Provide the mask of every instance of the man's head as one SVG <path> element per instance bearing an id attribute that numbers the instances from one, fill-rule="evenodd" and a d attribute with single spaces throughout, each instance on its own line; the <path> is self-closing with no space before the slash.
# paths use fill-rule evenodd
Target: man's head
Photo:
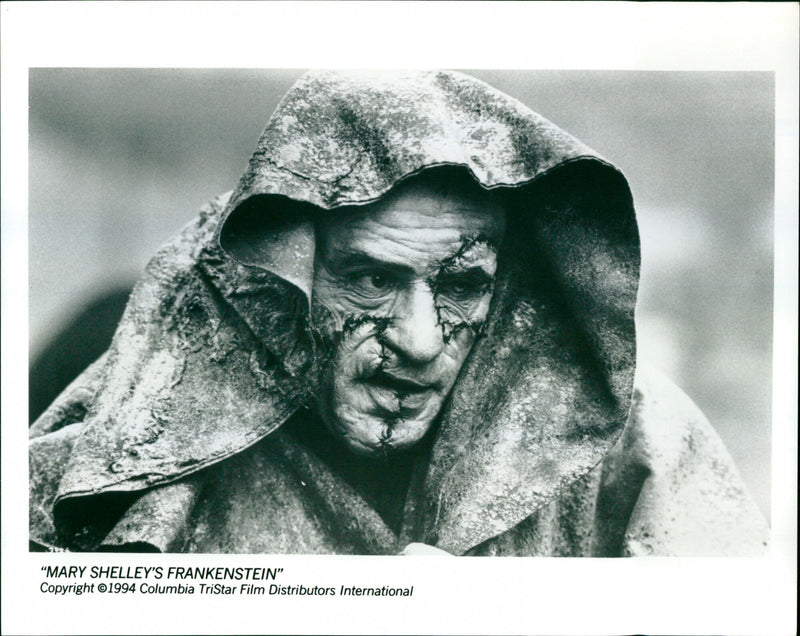
<path id="1" fill-rule="evenodd" d="M 324 339 L 334 348 L 315 401 L 325 425 L 353 451 L 363 455 L 383 455 L 389 451 L 409 447 L 421 439 L 436 420 L 486 317 L 493 293 L 498 247 L 505 231 L 505 211 L 496 198 L 464 174 L 445 170 L 432 170 L 405 181 L 380 200 L 368 205 L 344 209 L 319 223 L 312 300 L 314 320 Z"/>

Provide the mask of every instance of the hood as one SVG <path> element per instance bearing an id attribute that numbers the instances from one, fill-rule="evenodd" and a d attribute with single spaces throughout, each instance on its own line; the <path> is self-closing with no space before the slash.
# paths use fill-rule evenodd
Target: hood
<path id="1" fill-rule="evenodd" d="M 315 252 L 314 217 L 378 199 L 404 179 L 426 169 L 455 165 L 468 172 L 483 188 L 498 190 L 509 210 L 507 237 L 500 251 L 496 288 L 485 330 L 471 351 L 443 413 L 433 447 L 419 517 L 422 540 L 459 554 L 520 522 L 598 464 L 617 439 L 628 417 L 635 365 L 634 313 L 639 271 L 639 241 L 630 191 L 622 174 L 594 152 L 516 100 L 473 78 L 455 72 L 363 73 L 310 72 L 293 85 L 272 116 L 234 193 L 216 202 L 157 255 L 134 292 L 106 360 L 104 375 L 56 495 L 56 513 L 67 519 L 79 517 L 82 501 L 108 492 L 131 492 L 184 477 L 233 455 L 272 432 L 306 401 L 316 358 L 309 326 L 309 304 Z"/>

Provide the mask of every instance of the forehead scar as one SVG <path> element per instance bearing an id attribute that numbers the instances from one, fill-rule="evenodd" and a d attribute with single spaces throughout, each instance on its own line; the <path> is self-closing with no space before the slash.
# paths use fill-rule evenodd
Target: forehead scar
<path id="1" fill-rule="evenodd" d="M 440 270 L 444 272 L 460 271 L 476 267 L 489 271 L 490 275 L 494 274 L 497 249 L 490 237 L 482 234 L 472 237 L 463 237 L 460 246 L 450 255 L 440 261 Z"/>

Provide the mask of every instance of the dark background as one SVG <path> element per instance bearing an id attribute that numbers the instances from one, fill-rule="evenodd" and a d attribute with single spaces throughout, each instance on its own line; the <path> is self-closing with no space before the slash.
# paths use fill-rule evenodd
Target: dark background
<path id="1" fill-rule="evenodd" d="M 769 514 L 773 263 L 774 75 L 768 72 L 468 71 L 527 104 L 622 168 L 632 187 L 639 219 L 643 250 L 642 284 L 637 318 L 642 356 L 673 378 L 695 400 L 724 439 L 762 511 Z M 53 390 L 49 375 L 100 353 L 127 290 L 158 247 L 192 217 L 206 200 L 234 187 L 272 110 L 301 70 L 74 69 L 31 69 L 29 79 L 29 304 L 31 362 L 39 367 L 31 382 L 31 392 Z M 51 353 L 54 338 L 61 348 L 60 358 L 41 354 Z M 76 330 L 72 342 L 62 331 L 71 324 Z M 94 319 L 79 318 L 89 310 Z"/>

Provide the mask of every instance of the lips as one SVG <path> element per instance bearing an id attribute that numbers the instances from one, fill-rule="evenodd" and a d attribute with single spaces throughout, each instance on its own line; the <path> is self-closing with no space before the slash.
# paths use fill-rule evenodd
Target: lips
<path id="1" fill-rule="evenodd" d="M 414 394 L 426 392 L 434 388 L 430 385 L 421 383 L 405 378 L 398 377 L 382 371 L 378 371 L 365 381 L 371 385 L 392 390 L 404 394 Z"/>

